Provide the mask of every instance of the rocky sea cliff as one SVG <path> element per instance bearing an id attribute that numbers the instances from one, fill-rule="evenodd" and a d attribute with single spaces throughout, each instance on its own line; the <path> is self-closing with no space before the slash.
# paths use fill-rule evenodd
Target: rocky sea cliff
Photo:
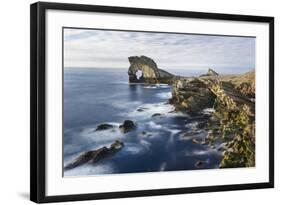
<path id="1" fill-rule="evenodd" d="M 209 68 L 207 73 L 198 77 L 189 77 L 175 76 L 171 74 L 167 75 L 162 74 L 163 70 L 158 69 L 156 63 L 151 59 L 142 55 L 141 57 L 129 57 L 130 65 L 129 72 L 130 79 L 135 79 L 134 74 L 137 69 L 142 70 L 143 74 L 141 78 L 143 82 L 147 82 L 168 83 L 172 84 L 172 97 L 168 102 L 175 106 L 175 111 L 180 111 L 199 118 L 204 119 L 198 126 L 198 129 L 204 129 L 209 133 L 206 137 L 200 141 L 194 142 L 204 144 L 213 148 L 217 143 L 224 144 L 223 148 L 223 158 L 220 164 L 220 168 L 251 167 L 255 166 L 255 71 L 253 70 L 241 75 L 227 75 L 221 76 L 216 72 Z M 193 133 L 186 133 L 187 137 Z"/>
<path id="2" fill-rule="evenodd" d="M 90 131 L 90 135 L 100 135 L 106 133 L 110 135 L 114 134 L 120 137 L 114 137 L 109 145 L 86 150 L 65 164 L 65 171 L 73 169 L 87 163 L 99 164 L 101 161 L 121 155 L 128 151 L 128 146 L 132 140 L 140 139 L 141 144 L 147 146 L 148 141 L 143 139 L 149 139 L 149 143 L 155 143 L 149 147 L 159 147 L 159 142 L 163 151 L 163 156 L 167 154 L 168 145 L 176 134 L 181 139 L 173 142 L 175 149 L 182 153 L 181 149 L 187 150 L 183 157 L 181 153 L 179 159 L 189 156 L 188 152 L 190 148 L 183 146 L 196 146 L 201 148 L 203 152 L 196 152 L 199 156 L 207 150 L 211 153 L 215 154 L 214 162 L 210 163 L 208 157 L 203 158 L 191 159 L 194 165 L 173 165 L 175 158 L 171 162 L 170 169 L 167 162 L 162 163 L 160 167 L 160 171 L 167 170 L 174 170 L 200 168 L 224 168 L 251 167 L 255 166 L 255 70 L 239 75 L 220 75 L 214 70 L 209 68 L 207 73 L 197 77 L 187 76 L 177 76 L 159 68 L 155 62 L 151 58 L 144 56 L 133 56 L 129 58 L 130 66 L 128 70 L 129 83 L 133 85 L 137 84 L 144 84 L 144 88 L 153 88 L 157 85 L 168 84 L 171 88 L 171 92 L 168 96 L 167 101 L 159 104 L 149 104 L 138 106 L 134 112 L 132 119 L 122 118 L 122 122 L 117 125 L 112 123 L 100 123 L 94 129 Z M 153 136 L 161 135 L 161 133 L 155 134 L 156 130 L 161 131 L 170 136 L 169 140 L 165 142 L 166 138 L 161 141 L 156 142 Z M 147 153 L 143 160 L 161 158 L 158 154 L 151 154 Z M 151 111 L 151 106 L 160 111 L 154 112 Z M 128 141 L 124 142 L 124 136 L 129 136 Z M 151 117 L 152 121 L 141 121 Z M 179 125 L 175 124 L 169 125 L 170 121 L 174 123 L 180 123 Z M 169 110 L 163 110 L 158 107 L 164 108 Z M 138 119 L 134 116 L 142 116 Z M 144 170 L 151 170 L 151 167 Z M 133 86 L 133 91 L 137 88 Z M 136 97 L 135 94 L 130 97 Z M 139 168 L 140 171 L 145 168 Z M 150 129 L 153 124 L 154 128 Z M 132 170 L 136 170 L 133 166 Z M 150 116 L 145 116 L 149 113 Z"/>
<path id="3" fill-rule="evenodd" d="M 170 103 L 174 105 L 176 110 L 183 111 L 193 116 L 205 116 L 205 120 L 200 126 L 209 132 L 208 133 L 207 137 L 200 142 L 212 147 L 216 143 L 225 143 L 223 154 L 223 158 L 220 164 L 220 168 L 249 167 L 255 166 L 255 104 L 254 71 L 252 71 L 243 75 L 224 76 L 214 75 L 205 75 L 195 78 L 180 78 L 173 83 L 173 91 Z M 214 73 L 210 69 L 208 73 Z"/>

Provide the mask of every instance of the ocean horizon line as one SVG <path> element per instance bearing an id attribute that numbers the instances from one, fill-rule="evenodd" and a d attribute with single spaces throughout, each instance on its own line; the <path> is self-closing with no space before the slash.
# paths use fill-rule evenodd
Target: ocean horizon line
<path id="1" fill-rule="evenodd" d="M 253 70 L 255 70 L 255 68 L 246 67 L 240 68 L 233 67 L 233 69 L 226 70 L 225 68 L 218 68 L 210 66 L 210 67 L 191 68 L 183 67 L 179 67 L 175 68 L 175 67 L 166 68 L 162 68 L 163 70 L 167 70 L 171 72 L 181 70 L 181 71 L 201 73 L 207 72 L 209 68 L 210 68 L 223 75 L 228 74 L 243 74 Z M 128 67 L 98 67 L 80 66 L 64 66 L 64 70 L 73 69 L 84 69 L 91 70 L 89 69 L 98 70 L 103 70 L 101 69 L 110 70 L 127 70 L 129 69 L 129 65 Z"/>

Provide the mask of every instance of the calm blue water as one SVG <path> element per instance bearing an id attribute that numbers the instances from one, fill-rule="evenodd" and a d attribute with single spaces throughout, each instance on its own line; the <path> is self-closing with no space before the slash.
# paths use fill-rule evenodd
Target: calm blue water
<path id="1" fill-rule="evenodd" d="M 199 144 L 195 144 L 190 140 L 182 137 L 183 133 L 192 129 L 196 126 L 197 121 L 189 118 L 185 114 L 173 112 L 173 106 L 166 103 L 171 96 L 171 87 L 167 85 L 132 85 L 128 83 L 127 69 L 99 69 L 69 68 L 64 70 L 64 165 L 66 165 L 83 152 L 99 148 L 103 146 L 108 146 L 116 140 L 122 141 L 125 145 L 122 150 L 110 157 L 106 158 L 95 164 L 88 163 L 64 172 L 65 176 L 74 176 L 119 173 L 188 170 L 197 169 L 195 163 L 199 160 L 205 161 L 204 168 L 217 168 L 221 158 L 221 153 L 215 150 Z M 118 126 L 125 120 L 132 120 L 137 123 L 137 129 L 125 134 L 120 133 Z M 113 129 L 102 131 L 95 131 L 96 126 L 102 123 L 109 123 L 114 125 Z M 152 117 L 154 113 L 159 113 L 163 115 L 162 117 Z M 207 132 L 202 132 L 196 137 L 202 137 L 206 136 Z M 146 108 L 143 112 L 136 111 L 139 107 Z M 140 134 L 144 131 L 150 134 L 148 136 Z M 188 74 L 177 70 L 176 74 Z"/>

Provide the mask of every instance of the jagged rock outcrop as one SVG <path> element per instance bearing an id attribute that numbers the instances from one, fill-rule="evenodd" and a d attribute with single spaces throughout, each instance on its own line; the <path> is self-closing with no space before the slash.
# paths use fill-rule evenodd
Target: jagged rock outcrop
<path id="1" fill-rule="evenodd" d="M 203 76 L 219 76 L 219 74 L 212 69 L 210 68 L 208 68 L 208 72 L 206 74 L 200 75 Z"/>
<path id="2" fill-rule="evenodd" d="M 181 77 L 174 80 L 172 91 L 172 97 L 169 102 L 174 105 L 177 110 L 184 111 L 192 115 L 201 114 L 197 112 L 199 112 L 206 108 L 214 107 L 216 105 L 222 105 L 228 108 L 235 106 L 239 106 L 245 104 L 250 107 L 252 112 L 254 111 L 254 102 L 253 98 L 255 97 L 255 88 L 254 77 L 251 76 L 254 71 L 241 75 L 224 76 L 210 75 L 202 75 L 199 77 Z"/>
<path id="3" fill-rule="evenodd" d="M 124 144 L 118 140 L 115 141 L 115 142 L 111 144 L 109 148 L 105 146 L 96 150 L 94 150 L 88 151 L 82 154 L 75 159 L 74 160 L 74 161 L 67 165 L 66 165 L 64 169 L 67 170 L 72 169 L 76 167 L 86 163 L 90 161 L 93 163 L 95 163 L 117 152 L 123 148 Z"/>
<path id="4" fill-rule="evenodd" d="M 225 82 L 228 82 L 232 84 L 236 90 L 240 92 L 241 94 L 246 96 L 250 98 L 255 98 L 255 71 L 253 70 L 242 75 L 238 75 L 226 77 L 223 79 L 221 79 Z"/>
<path id="5" fill-rule="evenodd" d="M 128 58 L 130 65 L 128 72 L 129 78 L 129 82 L 132 83 L 166 83 L 171 84 L 173 81 L 174 75 L 168 72 L 158 68 L 157 64 L 150 58 L 149 58 L 145 56 L 132 56 Z M 137 72 L 141 70 L 141 76 L 138 77 Z"/>
<path id="6" fill-rule="evenodd" d="M 216 111 L 212 114 L 207 122 L 208 126 L 209 134 L 205 141 L 211 144 L 218 140 L 229 140 L 220 165 L 221 168 L 250 167 L 255 166 L 255 83 L 254 70 L 243 75 L 222 76 L 214 75 L 205 75 L 195 78 L 180 78 L 174 82 L 173 86 L 171 102 L 177 110 L 183 111 L 191 115 L 202 115 L 202 110 L 211 107 Z"/>
<path id="7" fill-rule="evenodd" d="M 126 133 L 136 128 L 136 124 L 132 121 L 130 120 L 126 120 L 123 122 L 124 123 L 120 125 L 119 128 L 122 133 Z"/>
<path id="8" fill-rule="evenodd" d="M 170 103 L 174 105 L 176 110 L 178 111 L 182 111 L 192 115 L 196 115 L 201 111 L 206 108 L 212 107 L 214 103 L 215 97 L 215 96 L 211 91 L 208 86 L 208 85 L 204 79 L 196 78 L 197 77 L 193 77 L 189 78 L 181 78 L 175 81 L 173 85 L 172 92 L 172 98 L 170 99 Z"/>

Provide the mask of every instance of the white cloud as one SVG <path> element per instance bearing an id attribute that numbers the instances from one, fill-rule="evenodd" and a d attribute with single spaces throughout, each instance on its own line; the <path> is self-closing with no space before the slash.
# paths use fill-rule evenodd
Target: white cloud
<path id="1" fill-rule="evenodd" d="M 74 29 L 64 29 L 64 59 L 65 67 L 90 67 L 129 68 L 128 57 L 138 55 L 145 55 L 155 60 L 159 67 L 166 69 L 181 68 L 193 69 L 207 67 L 213 67 L 227 73 L 227 68 L 231 69 L 236 68 L 239 70 L 255 68 L 255 38 L 239 37 L 214 36 L 206 35 L 176 34 L 159 33 L 137 32 L 99 30 Z"/>

